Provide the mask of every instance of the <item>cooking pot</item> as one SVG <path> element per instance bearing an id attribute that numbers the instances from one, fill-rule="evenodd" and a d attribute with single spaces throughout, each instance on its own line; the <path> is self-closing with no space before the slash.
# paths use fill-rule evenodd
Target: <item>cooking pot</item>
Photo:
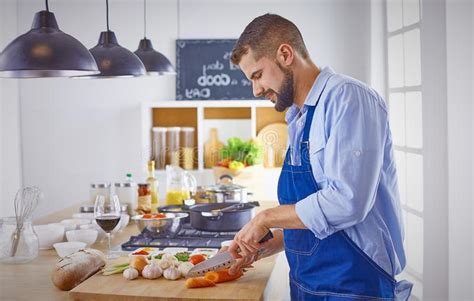
<path id="1" fill-rule="evenodd" d="M 198 187 L 197 191 L 194 196 L 196 203 L 216 203 L 235 202 L 239 202 L 246 203 L 248 200 L 248 195 L 251 195 L 244 186 L 238 185 L 233 183 L 233 178 L 229 175 L 222 175 L 219 180 L 219 183 L 209 186 L 202 186 Z"/>
<path id="2" fill-rule="evenodd" d="M 246 224 L 250 221 L 254 214 L 255 205 L 250 203 L 230 202 L 225 203 L 197 204 L 189 207 L 191 223 L 192 227 L 198 230 L 216 232 L 223 232 L 238 231 Z"/>

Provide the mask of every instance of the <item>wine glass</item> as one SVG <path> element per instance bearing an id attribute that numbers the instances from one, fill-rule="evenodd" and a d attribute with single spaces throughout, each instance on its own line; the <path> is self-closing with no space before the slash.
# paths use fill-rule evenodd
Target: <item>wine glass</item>
<path id="1" fill-rule="evenodd" d="M 121 212 L 120 203 L 117 195 L 111 195 L 110 198 L 107 198 L 103 195 L 97 195 L 95 202 L 94 209 L 94 217 L 97 223 L 106 233 L 108 240 L 108 250 L 107 259 L 112 259 L 117 258 L 120 256 L 111 253 L 111 233 L 113 229 L 117 226 L 120 221 L 121 216 Z"/>

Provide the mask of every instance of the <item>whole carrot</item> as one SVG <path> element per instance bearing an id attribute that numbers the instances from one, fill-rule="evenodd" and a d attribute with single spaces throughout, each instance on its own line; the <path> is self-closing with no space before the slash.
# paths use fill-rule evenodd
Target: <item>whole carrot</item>
<path id="1" fill-rule="evenodd" d="M 228 269 L 224 269 L 226 270 L 217 271 L 213 271 L 207 272 L 204 277 L 204 278 L 209 280 L 215 283 L 219 283 L 223 282 L 232 281 L 241 277 L 244 274 L 240 271 L 233 275 L 229 275 Z"/>

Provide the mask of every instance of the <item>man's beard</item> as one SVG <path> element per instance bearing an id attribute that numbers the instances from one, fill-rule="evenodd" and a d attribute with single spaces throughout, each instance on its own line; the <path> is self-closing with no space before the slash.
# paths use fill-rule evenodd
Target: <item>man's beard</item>
<path id="1" fill-rule="evenodd" d="M 293 104 L 294 100 L 294 84 L 293 75 L 292 71 L 284 68 L 277 61 L 277 64 L 284 74 L 284 78 L 279 93 L 275 93 L 276 95 L 275 110 L 279 112 L 282 112 Z"/>

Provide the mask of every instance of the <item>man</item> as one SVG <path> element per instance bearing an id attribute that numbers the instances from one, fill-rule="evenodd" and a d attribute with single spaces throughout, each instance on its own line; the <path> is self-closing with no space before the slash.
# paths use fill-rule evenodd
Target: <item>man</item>
<path id="1" fill-rule="evenodd" d="M 267 14 L 256 18 L 245 28 L 233 50 L 231 59 L 234 64 L 238 64 L 248 79 L 252 81 L 254 95 L 265 97 L 273 102 L 277 111 L 282 112 L 287 109 L 286 117 L 289 131 L 289 146 L 278 184 L 278 197 L 280 206 L 261 212 L 237 234 L 229 249 L 237 261 L 231 269 L 232 273 L 260 257 L 272 255 L 284 249 L 290 266 L 290 287 L 292 300 L 407 300 L 413 285 L 405 281 L 397 283 L 393 278 L 405 267 L 405 256 L 402 243 L 403 232 L 396 171 L 386 105 L 377 92 L 355 79 L 334 73 L 330 68 L 320 69 L 312 62 L 298 28 L 290 21 L 274 14 Z M 258 243 L 271 228 L 275 237 L 267 243 Z"/>

